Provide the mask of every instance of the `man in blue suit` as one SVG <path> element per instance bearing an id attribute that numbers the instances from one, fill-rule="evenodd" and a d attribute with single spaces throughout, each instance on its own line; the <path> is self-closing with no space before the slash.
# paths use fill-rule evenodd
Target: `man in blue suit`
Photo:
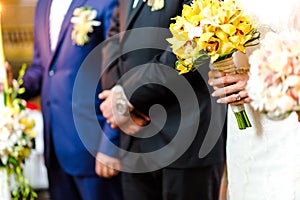
<path id="1" fill-rule="evenodd" d="M 100 112 L 90 112 L 84 104 L 81 105 L 79 100 L 74 98 L 73 91 L 77 75 L 84 60 L 93 49 L 105 39 L 113 9 L 117 2 L 116 0 L 95 1 L 91 0 L 41 0 L 37 3 L 35 16 L 34 43 L 34 55 L 31 66 L 24 76 L 24 85 L 26 92 L 23 97 L 27 99 L 41 94 L 41 102 L 44 121 L 45 159 L 46 165 L 48 172 L 50 194 L 52 200 L 69 199 L 75 200 L 78 199 L 90 200 L 94 199 L 109 200 L 121 200 L 120 183 L 118 176 L 108 179 L 99 177 L 95 171 L 95 163 L 100 162 L 95 160 L 96 154 L 103 155 L 107 153 L 107 149 L 101 149 L 101 141 L 99 141 L 101 133 L 87 128 L 84 133 L 77 131 L 77 127 L 74 121 L 74 110 L 78 111 L 81 118 L 87 121 L 93 120 L 93 113 L 97 121 L 102 127 L 109 139 L 115 143 L 118 143 L 118 132 L 109 128 L 106 123 Z M 98 85 L 95 95 L 94 101 L 86 103 L 95 108 L 99 107 L 100 101 L 97 101 L 96 94 L 103 89 Z M 91 23 L 87 33 L 81 26 L 84 19 Z M 112 176 L 117 174 L 113 171 L 106 176 Z M 111 159 L 112 154 L 109 154 L 105 159 Z M 90 72 L 83 72 L 84 75 L 89 76 Z M 85 10 L 90 10 L 84 14 L 80 13 Z M 90 77 L 84 77 L 88 80 Z M 77 18 L 73 17 L 77 14 Z"/>

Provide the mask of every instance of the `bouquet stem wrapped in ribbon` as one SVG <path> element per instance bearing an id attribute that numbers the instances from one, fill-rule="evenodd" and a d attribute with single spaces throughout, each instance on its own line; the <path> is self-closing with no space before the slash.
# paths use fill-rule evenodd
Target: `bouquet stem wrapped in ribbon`
<path id="1" fill-rule="evenodd" d="M 215 62 L 212 64 L 213 70 L 234 74 L 241 74 L 246 73 L 250 70 L 246 68 L 237 68 L 234 63 L 233 61 L 233 57 L 230 57 L 223 60 L 216 62 Z M 235 116 L 238 124 L 239 129 L 244 129 L 251 126 L 250 120 L 249 120 L 245 110 L 245 108 L 243 104 L 238 104 L 240 105 L 230 105 L 231 108 L 234 113 Z"/>
<path id="2" fill-rule="evenodd" d="M 170 24 L 170 30 L 173 36 L 172 38 L 168 38 L 167 40 L 171 45 L 172 50 L 177 57 L 176 68 L 179 72 L 181 74 L 196 70 L 200 65 L 202 67 L 201 60 L 210 59 L 210 63 L 214 66 L 215 70 L 223 71 L 231 73 L 245 73 L 249 70 L 244 71 L 239 69 L 236 69 L 232 61 L 232 56 L 234 52 L 239 51 L 245 53 L 245 48 L 248 46 L 252 46 L 258 44 L 252 42 L 259 38 L 259 34 L 256 30 L 256 26 L 248 15 L 244 14 L 242 7 L 233 0 L 226 0 L 222 1 L 216 0 L 193 0 L 192 5 L 184 5 L 181 16 L 178 16 L 173 19 L 177 22 Z M 238 123 L 240 129 L 244 129 L 251 126 L 242 104 L 237 107 L 233 107 Z"/>

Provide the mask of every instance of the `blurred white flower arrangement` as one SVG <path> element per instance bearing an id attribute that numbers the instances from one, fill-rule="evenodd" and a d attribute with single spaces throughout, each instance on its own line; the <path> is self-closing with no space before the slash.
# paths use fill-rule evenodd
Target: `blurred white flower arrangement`
<path id="1" fill-rule="evenodd" d="M 279 33 L 270 32 L 266 34 L 265 39 L 261 41 L 261 47 L 252 53 L 249 59 L 250 66 L 250 77 L 247 86 L 249 96 L 252 100 L 251 104 L 253 108 L 267 114 L 272 119 L 283 119 L 289 115 L 293 111 L 300 111 L 300 64 L 300 31 L 284 31 Z"/>
<path id="2" fill-rule="evenodd" d="M 37 195 L 23 174 L 23 170 L 24 164 L 34 146 L 35 133 L 33 129 L 35 125 L 35 121 L 28 116 L 28 111 L 26 107 L 26 102 L 18 97 L 18 95 L 22 94 L 26 89 L 18 87 L 23 84 L 23 76 L 27 65 L 23 65 L 19 73 L 18 80 L 13 80 L 12 86 L 8 86 L 7 77 L 4 81 L 6 86 L 3 92 L 4 96 L 4 102 L 0 102 L 0 103 L 5 105 L 0 108 L 0 179 L 0 189 L 0 199 L 11 199 L 15 200 L 24 199 L 28 199 L 32 200 L 38 197 Z"/>

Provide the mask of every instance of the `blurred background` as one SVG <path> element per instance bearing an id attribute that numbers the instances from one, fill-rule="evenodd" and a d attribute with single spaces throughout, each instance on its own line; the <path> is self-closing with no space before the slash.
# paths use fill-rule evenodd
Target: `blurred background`
<path id="1" fill-rule="evenodd" d="M 18 72 L 23 63 L 30 67 L 33 53 L 33 23 L 35 7 L 37 0 L 0 0 L 2 7 L 1 18 L 4 52 L 6 60 L 9 62 L 13 69 L 14 77 L 18 77 Z M 46 169 L 44 165 L 43 154 L 43 148 L 42 137 L 43 133 L 42 124 L 42 120 L 39 103 L 40 99 L 35 97 L 30 103 L 36 104 L 36 109 L 32 111 L 32 115 L 38 123 L 35 128 L 37 133 L 37 148 L 32 153 L 26 163 L 24 171 L 34 189 L 38 192 L 39 200 L 46 200 L 50 199 L 47 191 L 48 187 L 48 183 Z"/>
<path id="2" fill-rule="evenodd" d="M 34 11 L 36 3 L 36 0 L 1 0 L 2 8 L 2 29 L 4 49 L 5 57 L 9 61 L 13 68 L 14 75 L 16 76 L 21 65 L 25 62 L 28 66 L 30 65 L 33 52 L 33 23 Z"/>

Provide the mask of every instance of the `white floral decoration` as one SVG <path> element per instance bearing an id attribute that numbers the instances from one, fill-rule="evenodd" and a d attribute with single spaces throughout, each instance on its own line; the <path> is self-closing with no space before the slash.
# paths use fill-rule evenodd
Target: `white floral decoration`
<path id="1" fill-rule="evenodd" d="M 90 38 L 89 39 L 88 33 L 92 33 L 93 31 L 93 27 L 96 26 L 100 26 L 102 22 L 95 20 L 93 19 L 95 19 L 97 15 L 97 11 L 89 7 L 79 7 L 81 8 L 76 8 L 73 13 L 73 17 L 71 19 L 71 23 L 75 24 L 74 25 L 71 37 L 74 44 L 79 45 L 77 46 L 82 46 L 88 42 Z"/>
<path id="2" fill-rule="evenodd" d="M 22 65 L 21 70 L 20 68 L 18 79 L 12 81 L 12 86 L 4 87 L 4 100 L 3 105 L 0 109 L 0 174 L 0 199 L 36 199 L 37 195 L 24 175 L 23 171 L 24 163 L 30 154 L 31 150 L 34 148 L 35 130 L 34 132 L 35 121 L 28 114 L 29 111 L 26 107 L 26 101 L 17 96 L 25 92 L 25 88 L 19 86 L 23 83 L 23 76 L 26 69 L 26 65 Z M 4 81 L 6 86 L 9 86 L 5 75 Z"/>
<path id="3" fill-rule="evenodd" d="M 142 0 L 145 2 L 147 1 L 147 5 L 151 7 L 151 11 L 155 11 L 160 10 L 164 8 L 164 2 L 165 4 L 164 0 Z"/>
<path id="4" fill-rule="evenodd" d="M 12 156 L 17 157 L 21 156 L 18 154 L 25 154 L 30 153 L 25 149 L 29 149 L 33 147 L 32 140 L 25 137 L 26 135 L 30 138 L 34 138 L 35 134 L 31 129 L 28 135 L 23 133 L 27 129 L 26 125 L 32 128 L 34 125 L 34 121 L 28 118 L 28 111 L 22 111 L 19 113 L 14 109 L 7 108 L 7 107 L 1 110 L 0 119 L 0 156 L 2 164 L 6 165 L 9 157 Z"/>
<path id="5" fill-rule="evenodd" d="M 251 104 L 253 108 L 267 114 L 272 119 L 282 119 L 288 116 L 293 111 L 299 111 L 300 103 L 300 32 L 296 31 L 285 31 L 278 34 L 273 32 L 267 33 L 264 40 L 261 41 L 261 47 L 255 51 L 254 51 L 249 60 L 251 66 L 250 69 L 250 77 L 247 86 L 249 96 L 252 100 Z"/>
<path id="6" fill-rule="evenodd" d="M 153 11 L 151 12 L 163 9 L 165 4 L 165 0 L 143 0 L 143 2 L 147 2 L 147 5 L 151 7 L 151 11 Z M 136 7 L 138 4 L 139 0 L 134 0 L 133 7 L 133 8 L 137 8 Z"/>

